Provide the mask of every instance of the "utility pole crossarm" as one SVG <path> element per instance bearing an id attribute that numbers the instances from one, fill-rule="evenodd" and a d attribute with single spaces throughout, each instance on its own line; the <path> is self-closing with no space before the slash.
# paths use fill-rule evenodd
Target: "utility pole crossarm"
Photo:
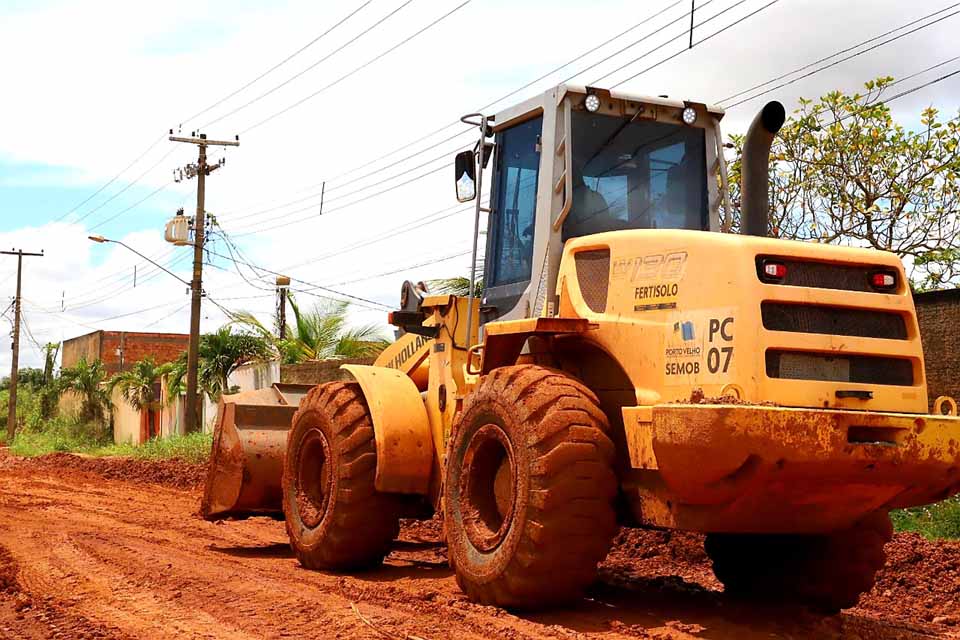
<path id="1" fill-rule="evenodd" d="M 239 146 L 239 140 L 229 141 L 209 140 L 205 138 L 193 137 L 180 137 L 169 135 L 169 141 L 193 144 L 211 146 Z"/>

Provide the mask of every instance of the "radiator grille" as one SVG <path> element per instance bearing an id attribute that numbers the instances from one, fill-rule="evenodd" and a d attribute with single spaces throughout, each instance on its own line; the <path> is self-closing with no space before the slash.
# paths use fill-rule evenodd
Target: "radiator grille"
<path id="1" fill-rule="evenodd" d="M 761 309 L 764 329 L 779 331 L 905 340 L 908 336 L 904 318 L 899 314 L 873 310 L 851 309 L 824 306 L 762 302 Z"/>
<path id="2" fill-rule="evenodd" d="M 610 262 L 610 253 L 609 249 L 596 250 L 583 251 L 573 254 L 576 268 L 579 287 L 584 301 L 591 310 L 596 313 L 605 313 L 609 286 Z"/>
<path id="3" fill-rule="evenodd" d="M 813 380 L 870 384 L 906 386 L 914 385 L 912 361 L 899 358 L 849 355 L 845 356 L 798 352 L 771 350 L 766 352 L 766 375 L 771 378 Z"/>
<path id="4" fill-rule="evenodd" d="M 870 274 L 888 269 L 882 267 L 863 265 L 854 265 L 798 260 L 773 256 L 759 256 L 756 261 L 758 278 L 765 280 L 761 266 L 765 260 L 773 260 L 786 266 L 786 276 L 779 284 L 793 286 L 878 293 L 870 284 Z"/>

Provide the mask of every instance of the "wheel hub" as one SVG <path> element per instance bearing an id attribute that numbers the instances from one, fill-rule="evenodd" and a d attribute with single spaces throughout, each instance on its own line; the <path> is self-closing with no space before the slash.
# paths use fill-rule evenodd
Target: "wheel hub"
<path id="1" fill-rule="evenodd" d="M 309 528 L 315 528 L 322 522 L 329 503 L 330 471 L 330 451 L 327 439 L 320 430 L 312 429 L 304 437 L 297 461 L 296 496 L 297 507 L 302 523 Z"/>
<path id="2" fill-rule="evenodd" d="M 463 515 L 464 532 L 474 548 L 486 552 L 495 549 L 503 540 L 509 530 L 513 516 L 515 499 L 514 461 L 513 450 L 505 433 L 497 424 L 486 424 L 475 432 L 468 445 L 463 460 L 460 491 L 460 510 Z"/>

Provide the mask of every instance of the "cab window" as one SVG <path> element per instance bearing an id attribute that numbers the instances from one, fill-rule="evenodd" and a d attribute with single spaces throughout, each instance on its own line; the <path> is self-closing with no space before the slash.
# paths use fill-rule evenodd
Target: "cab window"
<path id="1" fill-rule="evenodd" d="M 542 117 L 538 117 L 497 134 L 497 148 L 489 233 L 492 241 L 492 271 L 489 286 L 497 286 L 527 281 L 531 276 L 532 258 L 535 221 L 537 185 L 540 158 L 539 139 L 541 133 Z"/>
<path id="2" fill-rule="evenodd" d="M 665 123 L 576 111 L 572 118 L 573 150 L 573 204 L 563 228 L 563 239 L 607 231 L 626 229 L 687 229 L 702 230 L 708 228 L 705 134 L 703 129 Z"/>

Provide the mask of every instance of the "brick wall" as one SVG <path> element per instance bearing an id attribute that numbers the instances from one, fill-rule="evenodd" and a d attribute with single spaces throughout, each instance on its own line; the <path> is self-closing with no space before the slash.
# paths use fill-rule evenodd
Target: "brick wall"
<path id="1" fill-rule="evenodd" d="M 88 361 L 100 359 L 104 364 L 109 376 L 120 370 L 121 355 L 118 351 L 122 344 L 122 361 L 124 369 L 147 356 L 151 356 L 160 364 L 176 360 L 188 348 L 189 336 L 184 334 L 127 332 L 109 331 L 99 331 L 65 341 L 63 346 L 62 367 L 72 367 L 79 361 L 81 356 L 86 356 Z"/>
<path id="2" fill-rule="evenodd" d="M 361 358 L 357 359 L 351 359 L 312 361 L 294 365 L 280 365 L 280 377 L 281 383 L 296 384 L 318 384 L 325 382 L 352 379 L 347 372 L 340 370 L 340 366 L 344 364 L 354 364 L 369 365 L 373 363 L 374 358 Z"/>
<path id="3" fill-rule="evenodd" d="M 914 298 L 923 345 L 930 407 L 938 396 L 947 395 L 956 399 L 960 398 L 960 289 L 915 294 Z"/>
<path id="4" fill-rule="evenodd" d="M 122 343 L 122 356 L 124 369 L 147 356 L 152 356 L 158 364 L 174 361 L 189 348 L 189 336 L 185 334 L 118 332 L 105 331 L 101 341 L 101 357 L 109 374 L 115 373 L 120 370 L 120 355 L 116 352 Z"/>

